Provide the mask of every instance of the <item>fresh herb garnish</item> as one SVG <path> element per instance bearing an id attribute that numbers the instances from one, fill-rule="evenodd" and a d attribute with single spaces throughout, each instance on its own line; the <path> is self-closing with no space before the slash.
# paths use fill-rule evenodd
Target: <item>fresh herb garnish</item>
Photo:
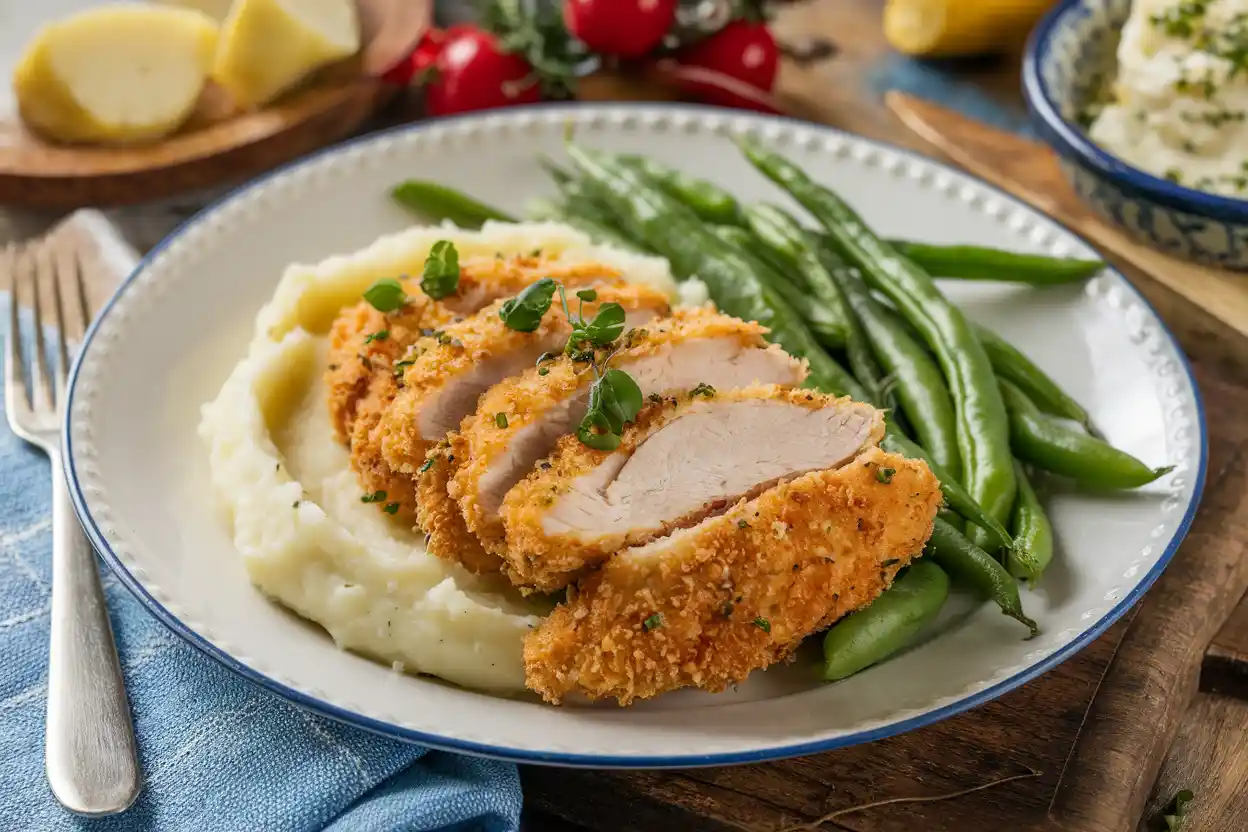
<path id="1" fill-rule="evenodd" d="M 407 296 L 398 280 L 391 278 L 384 278 L 376 281 L 363 294 L 364 299 L 377 310 L 384 313 L 392 312 L 402 307 L 407 301 Z"/>
<path id="2" fill-rule="evenodd" d="M 767 633 L 771 633 L 771 625 L 768 619 L 760 617 L 754 618 L 753 624 Z"/>
<path id="3" fill-rule="evenodd" d="M 406 368 L 416 363 L 414 359 L 405 359 L 397 362 L 393 365 L 393 373 L 395 377 L 403 377 Z"/>
<path id="4" fill-rule="evenodd" d="M 614 342 L 623 331 L 625 322 L 625 311 L 619 303 L 604 303 L 592 320 L 587 323 L 582 316 L 578 315 L 579 320 L 574 323 L 573 330 L 568 342 L 567 350 L 570 354 L 580 345 L 586 342 L 596 347 L 606 346 Z"/>
<path id="5" fill-rule="evenodd" d="M 1188 805 L 1195 797 L 1191 790 L 1184 789 L 1176 793 L 1168 809 L 1163 815 L 1168 832 L 1180 832 L 1183 828 L 1186 817 Z"/>
<path id="6" fill-rule="evenodd" d="M 643 403 L 643 397 L 635 380 L 623 370 L 610 369 L 597 378 L 591 387 L 587 412 L 577 431 L 578 438 L 584 445 L 599 450 L 613 450 L 619 447 L 624 425 L 634 420 Z"/>
<path id="7" fill-rule="evenodd" d="M 543 317 L 550 308 L 555 290 L 558 285 L 552 278 L 544 277 L 524 289 L 516 296 L 505 302 L 500 309 L 499 317 L 508 328 L 522 332 L 533 332 L 539 327 Z"/>
<path id="8" fill-rule="evenodd" d="M 460 278 L 460 270 L 457 250 L 452 242 L 445 240 L 440 240 L 434 243 L 425 261 L 420 285 L 423 292 L 432 299 L 440 299 L 454 294 L 457 290 Z"/>
<path id="9" fill-rule="evenodd" d="M 508 419 L 505 413 L 499 411 L 495 416 L 495 422 L 498 427 L 504 429 L 508 427 Z"/>
<path id="10" fill-rule="evenodd" d="M 658 628 L 662 626 L 663 620 L 661 613 L 654 613 L 644 620 L 643 625 L 643 629 L 648 632 Z"/>
<path id="11" fill-rule="evenodd" d="M 431 457 L 426 459 L 426 460 L 420 468 L 418 472 L 422 474 L 426 472 L 431 469 L 435 462 L 434 458 Z"/>
<path id="12" fill-rule="evenodd" d="M 588 288 L 576 292 L 576 297 L 581 300 L 587 302 L 592 302 L 596 300 L 598 296 L 596 289 Z"/>
<path id="13" fill-rule="evenodd" d="M 885 484 L 890 484 L 896 472 L 896 469 L 889 467 L 878 467 L 875 471 L 875 476 L 878 482 Z"/>
<path id="14" fill-rule="evenodd" d="M 716 394 L 715 388 L 709 384 L 703 383 L 698 383 L 690 392 L 691 398 L 701 396 L 708 398 L 713 398 Z"/>
<path id="15" fill-rule="evenodd" d="M 542 367 L 538 369 L 538 376 L 544 376 L 548 375 L 550 371 L 550 367 Z"/>
<path id="16" fill-rule="evenodd" d="M 384 501 L 387 497 L 387 492 L 383 490 L 380 490 L 367 494 L 361 497 L 361 502 L 366 503 L 375 503 Z"/>
<path id="17" fill-rule="evenodd" d="M 749 524 L 745 519 L 740 519 L 737 524 L 739 529 L 745 529 L 749 527 Z"/>
<path id="18" fill-rule="evenodd" d="M 383 509 L 387 514 L 394 515 L 399 511 L 399 505 L 396 501 L 385 505 Z"/>
<path id="19" fill-rule="evenodd" d="M 375 341 L 383 341 L 387 339 L 390 334 L 389 330 L 382 329 L 372 333 L 367 336 L 364 341 L 364 344 L 369 344 Z"/>

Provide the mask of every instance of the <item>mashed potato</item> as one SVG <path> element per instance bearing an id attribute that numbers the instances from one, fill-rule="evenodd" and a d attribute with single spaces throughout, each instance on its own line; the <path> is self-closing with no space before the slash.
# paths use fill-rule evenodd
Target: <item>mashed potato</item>
<path id="1" fill-rule="evenodd" d="M 270 302 L 259 312 L 251 345 L 214 400 L 203 407 L 200 434 L 209 447 L 212 483 L 232 523 L 234 541 L 253 583 L 267 595 L 323 626 L 339 646 L 394 663 L 396 668 L 434 675 L 459 684 L 503 692 L 523 690 L 522 639 L 549 609 L 549 603 L 523 598 L 500 579 L 476 576 L 425 551 L 421 537 L 360 500 L 364 493 L 349 466 L 348 452 L 332 436 L 323 381 L 328 328 L 341 309 L 357 302 L 366 288 L 379 278 L 419 272 L 433 242 L 451 239 L 462 256 L 527 253 L 537 248 L 566 260 L 604 262 L 617 268 L 631 281 L 648 284 L 668 293 L 680 305 L 705 303 L 705 288 L 693 280 L 676 287 L 665 261 L 592 245 L 586 236 L 559 224 L 487 224 L 479 233 L 447 228 L 418 228 L 382 238 L 357 253 L 288 268 Z"/>
<path id="2" fill-rule="evenodd" d="M 1122 35 L 1118 53 L 1118 76 L 1113 88 L 1113 101 L 1093 121 L 1089 136 L 1102 147 L 1132 165 L 1186 186 L 1231 196 L 1248 196 L 1248 0 L 1136 0 Z"/>

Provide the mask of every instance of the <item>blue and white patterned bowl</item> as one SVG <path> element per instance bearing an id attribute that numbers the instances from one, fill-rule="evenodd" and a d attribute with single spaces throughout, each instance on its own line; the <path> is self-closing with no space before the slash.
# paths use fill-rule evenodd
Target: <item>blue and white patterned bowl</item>
<path id="1" fill-rule="evenodd" d="M 1236 270 L 1248 270 L 1248 200 L 1214 195 L 1187 188 L 1132 167 L 1094 144 L 1079 123 L 1079 114 L 1096 99 L 1115 70 L 1119 35 L 1130 13 L 1131 0 L 1062 0 L 1041 22 L 1031 36 L 1024 59 L 1023 84 L 1025 97 L 1041 138 L 1055 150 L 1077 193 L 1101 214 L 1143 241 L 1178 258 Z"/>

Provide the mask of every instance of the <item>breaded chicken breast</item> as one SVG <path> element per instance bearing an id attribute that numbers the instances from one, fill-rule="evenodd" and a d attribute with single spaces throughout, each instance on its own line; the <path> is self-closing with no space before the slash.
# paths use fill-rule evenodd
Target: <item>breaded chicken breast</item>
<path id="1" fill-rule="evenodd" d="M 575 430 L 585 414 L 594 373 L 589 362 L 563 356 L 497 384 L 482 396 L 474 414 L 465 419 L 452 443 L 456 469 L 447 490 L 459 502 L 468 529 L 480 538 L 487 551 L 501 553 L 505 546 L 503 524 L 499 513 L 505 494 L 531 471 L 536 462 L 550 453 L 561 436 Z M 807 374 L 805 364 L 763 340 L 763 326 L 701 309 L 681 311 L 646 328 L 627 333 L 610 359 L 610 366 L 630 373 L 644 396 L 675 390 L 689 390 L 701 384 L 727 389 L 758 383 L 799 384 Z"/>
<path id="2" fill-rule="evenodd" d="M 545 353 L 561 353 L 573 328 L 561 304 L 557 299 L 534 332 L 522 332 L 509 328 L 498 315 L 506 300 L 499 300 L 465 320 L 445 326 L 436 337 L 422 338 L 404 357 L 413 362 L 402 369 L 402 388 L 382 417 L 379 433 L 383 455 L 390 466 L 397 471 L 412 473 L 424 463 L 427 451 L 475 410 L 479 397 L 494 384 L 528 369 Z M 597 300 L 591 303 L 570 298 L 572 314 L 590 320 L 605 303 L 617 303 L 625 310 L 625 327 L 640 326 L 671 312 L 666 294 L 636 284 L 596 285 Z"/>
<path id="3" fill-rule="evenodd" d="M 426 550 L 435 556 L 458 563 L 479 574 L 499 571 L 500 561 L 496 555 L 486 552 L 479 539 L 467 529 L 458 505 L 447 493 L 447 485 L 454 467 L 449 440 L 443 440 L 432 448 L 414 476 L 416 488 L 417 520 L 426 537 Z"/>
<path id="4" fill-rule="evenodd" d="M 359 474 L 363 490 L 386 511 L 409 526 L 415 522 L 414 487 L 408 474 L 397 474 L 384 459 L 378 426 L 400 387 L 397 371 L 409 350 L 421 337 L 435 337 L 446 327 L 502 297 L 510 297 L 541 277 L 554 276 L 570 287 L 619 282 L 619 271 L 606 265 L 586 262 L 565 263 L 535 255 L 509 258 L 477 257 L 461 261 L 457 292 L 436 302 L 423 293 L 418 278 L 400 280 L 407 300 L 399 309 L 385 314 L 364 301 L 343 311 L 331 327 L 327 378 L 329 414 L 338 439 L 351 447 L 353 468 Z"/>
<path id="5" fill-rule="evenodd" d="M 718 692 L 758 670 L 788 657 L 804 638 L 874 600 L 921 550 L 930 535 L 940 500 L 939 484 L 925 464 L 873 448 L 839 469 L 802 474 L 691 528 L 642 546 L 617 552 L 599 571 L 590 574 L 525 641 L 526 684 L 553 704 L 576 692 L 591 699 L 612 698 L 622 705 L 688 686 Z"/>
<path id="6" fill-rule="evenodd" d="M 554 453 L 507 493 L 500 511 L 505 532 L 504 570 L 514 584 L 552 593 L 623 547 L 639 545 L 677 529 L 690 526 L 727 506 L 802 473 L 838 467 L 879 442 L 884 433 L 884 415 L 870 405 L 790 387 L 771 385 L 720 391 L 706 386 L 657 399 L 638 414 L 637 421 L 623 430 L 620 447 L 612 451 L 594 450 L 570 435 L 560 439 Z"/>

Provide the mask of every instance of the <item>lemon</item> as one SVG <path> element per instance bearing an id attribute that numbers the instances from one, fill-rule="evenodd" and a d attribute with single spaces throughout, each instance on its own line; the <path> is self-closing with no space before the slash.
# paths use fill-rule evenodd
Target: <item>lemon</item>
<path id="1" fill-rule="evenodd" d="M 91 9 L 42 27 L 28 45 L 13 75 L 13 85 L 21 116 L 31 128 L 50 139 L 67 142 L 127 143 L 157 139 L 175 130 L 191 115 L 206 81 L 217 42 L 217 24 L 198 11 L 165 7 L 122 4 Z"/>
<path id="2" fill-rule="evenodd" d="M 997 2 L 978 2 L 974 0 L 889 0 L 884 12 L 884 33 L 889 43 L 900 51 L 914 56 L 941 57 L 990 53 L 1008 49 L 1023 41 L 1032 27 L 1052 4 L 1054 0 L 1001 0 Z"/>
<path id="3" fill-rule="evenodd" d="M 255 107 L 265 104 L 298 83 L 318 68 L 357 53 L 361 44 L 354 0 L 235 0 L 223 24 L 222 35 L 212 70 L 212 78 L 230 93 L 241 107 Z"/>

